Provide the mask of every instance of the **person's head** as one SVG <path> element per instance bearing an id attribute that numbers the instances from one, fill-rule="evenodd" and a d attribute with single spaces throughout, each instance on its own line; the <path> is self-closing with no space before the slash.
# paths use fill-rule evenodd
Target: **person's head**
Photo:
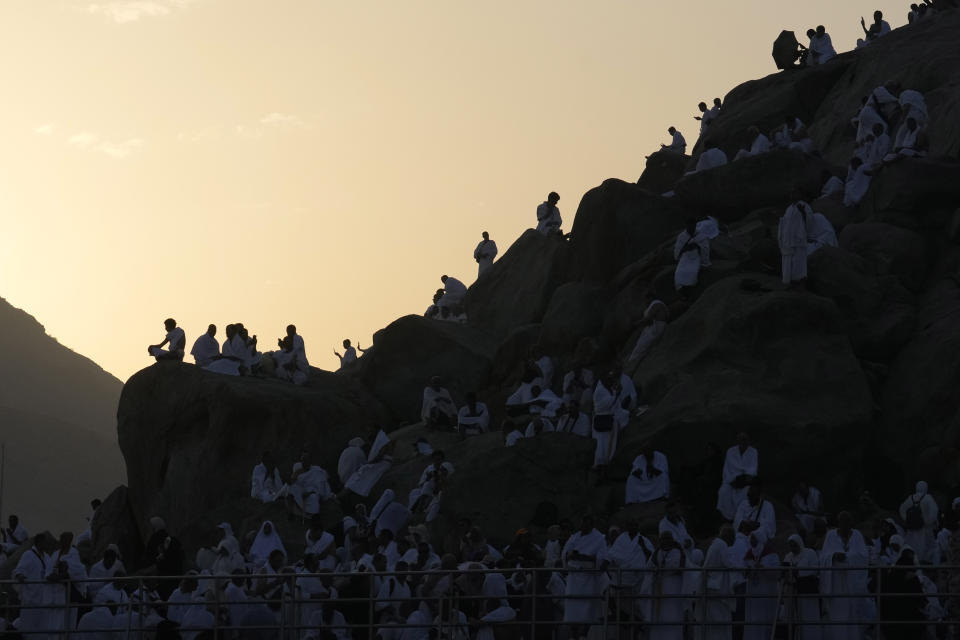
<path id="1" fill-rule="evenodd" d="M 291 352 L 293 349 L 293 340 L 292 336 L 288 335 L 282 338 L 280 342 L 281 349 L 285 352 Z"/>
<path id="2" fill-rule="evenodd" d="M 446 282 L 448 279 L 448 275 L 444 274 L 440 277 L 441 282 L 446 283 Z"/>
<path id="3" fill-rule="evenodd" d="M 278 549 L 274 549 L 268 556 L 268 563 L 273 570 L 278 572 L 282 568 L 285 561 L 285 556 L 284 552 Z"/>
<path id="4" fill-rule="evenodd" d="M 271 521 L 265 521 L 262 526 L 262 530 L 263 534 L 268 536 L 273 534 L 274 529 Z"/>
<path id="5" fill-rule="evenodd" d="M 549 192 L 547 200 L 550 205 L 556 205 L 560 198 L 559 194 L 556 192 Z"/>
<path id="6" fill-rule="evenodd" d="M 296 335 L 297 331 L 297 329 L 295 325 L 291 324 L 286 327 L 286 334 L 291 337 Z"/>
<path id="7" fill-rule="evenodd" d="M 797 486 L 796 493 L 802 497 L 805 498 L 809 496 L 809 486 L 807 482 L 803 480 L 799 481 Z"/>
<path id="8" fill-rule="evenodd" d="M 688 234 L 692 237 L 696 235 L 697 222 L 695 218 L 688 218 L 685 224 L 685 229 Z"/>
<path id="9" fill-rule="evenodd" d="M 906 121 L 907 126 L 910 131 L 913 131 L 917 129 L 918 124 L 916 119 L 912 117 L 908 117 Z"/>
<path id="10" fill-rule="evenodd" d="M 676 134 L 677 131 L 675 127 L 671 126 L 670 126 L 667 131 L 671 136 Z"/>
<path id="11" fill-rule="evenodd" d="M 169 318 L 164 321 L 164 325 L 167 331 L 170 331 L 176 327 L 177 325 L 176 321 L 172 318 Z"/>
<path id="12" fill-rule="evenodd" d="M 816 31 L 812 28 L 807 30 L 806 34 L 809 38 L 813 39 L 816 35 Z"/>
<path id="13" fill-rule="evenodd" d="M 802 551 L 805 546 L 801 537 L 797 534 L 792 534 L 788 539 L 788 545 L 790 552 L 796 556 Z"/>
<path id="14" fill-rule="evenodd" d="M 826 31 L 825 30 L 825 26 L 821 25 L 818 25 L 816 29 L 816 34 L 820 36 L 821 36 L 825 35 Z"/>
<path id="15" fill-rule="evenodd" d="M 344 349 L 346 349 L 350 347 L 351 345 L 351 341 L 348 339 L 344 339 L 342 343 Z"/>
<path id="16" fill-rule="evenodd" d="M 472 406 L 476 404 L 477 400 L 477 394 L 473 391 L 469 391 L 466 395 L 466 401 L 468 405 Z"/>
<path id="17" fill-rule="evenodd" d="M 748 134 L 751 139 L 755 139 L 760 133 L 759 127 L 755 125 L 751 125 L 748 129 Z"/>
<path id="18" fill-rule="evenodd" d="M 747 498 L 751 506 L 755 506 L 759 504 L 762 498 L 762 490 L 759 482 L 755 481 L 748 488 Z"/>
<path id="19" fill-rule="evenodd" d="M 485 240 L 489 240 L 489 234 L 487 231 L 483 231 L 482 234 L 482 238 Z"/>
<path id="20" fill-rule="evenodd" d="M 225 327 L 225 335 L 228 340 L 235 336 L 237 333 L 237 328 L 235 324 L 227 324 Z"/>
<path id="21" fill-rule="evenodd" d="M 659 533 L 659 544 L 662 549 L 669 549 L 673 548 L 677 546 L 676 542 L 671 532 L 667 530 L 665 530 Z"/>
<path id="22" fill-rule="evenodd" d="M 430 386 L 434 391 L 441 389 L 441 380 L 439 376 L 433 376 L 430 380 Z"/>
<path id="23" fill-rule="evenodd" d="M 8 517 L 9 529 L 16 529 L 19 524 L 19 519 L 17 515 L 12 514 Z"/>
<path id="24" fill-rule="evenodd" d="M 115 545 L 109 545 L 104 552 L 102 560 L 105 568 L 111 568 L 118 559 L 119 558 L 119 554 Z"/>
<path id="25" fill-rule="evenodd" d="M 879 10 L 876 10 L 873 15 L 875 23 L 880 23 L 883 19 L 883 12 Z"/>
<path id="26" fill-rule="evenodd" d="M 727 544 L 730 545 L 735 541 L 735 532 L 731 524 L 725 524 L 721 526 L 721 527 L 717 536 Z"/>
<path id="27" fill-rule="evenodd" d="M 721 99 L 719 98 L 714 98 L 713 103 L 716 108 L 720 108 L 722 104 Z"/>
<path id="28" fill-rule="evenodd" d="M 217 330 L 216 325 L 214 324 L 210 324 L 209 326 L 208 324 L 207 334 L 211 337 L 215 337 Z"/>
<path id="29" fill-rule="evenodd" d="M 843 511 L 838 514 L 837 521 L 838 532 L 845 537 L 849 535 L 853 527 L 853 517 L 848 511 Z"/>
<path id="30" fill-rule="evenodd" d="M 874 134 L 875 138 L 879 138 L 884 132 L 884 125 L 880 123 L 874 123 L 872 130 L 873 135 Z"/>
<path id="31" fill-rule="evenodd" d="M 750 445 L 749 435 L 745 432 L 741 432 L 737 434 L 736 441 L 738 446 L 742 452 L 746 450 Z"/>
<path id="32" fill-rule="evenodd" d="M 928 483 L 924 481 L 918 481 L 915 486 L 915 495 L 921 497 L 927 495 L 928 491 Z"/>
<path id="33" fill-rule="evenodd" d="M 580 532 L 585 535 L 590 533 L 594 527 L 594 521 L 592 516 L 588 515 L 584 515 L 581 520 L 580 527 Z"/>
<path id="34" fill-rule="evenodd" d="M 707 110 L 707 106 L 705 102 L 701 102 L 698 104 L 698 108 L 700 112 L 706 112 Z"/>

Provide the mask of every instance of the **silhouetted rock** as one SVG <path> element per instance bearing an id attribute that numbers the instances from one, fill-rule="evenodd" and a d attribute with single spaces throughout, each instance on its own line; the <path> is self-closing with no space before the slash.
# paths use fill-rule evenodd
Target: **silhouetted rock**
<path id="1" fill-rule="evenodd" d="M 923 238 L 917 233 L 891 225 L 882 223 L 861 223 L 846 226 L 839 235 L 839 240 L 842 247 L 859 255 L 868 261 L 873 267 L 878 275 L 895 275 L 907 287 L 912 290 L 917 290 L 922 287 L 927 272 L 927 249 Z"/>
<path id="2" fill-rule="evenodd" d="M 133 568 L 131 562 L 141 556 L 146 538 L 140 529 L 130 503 L 127 486 L 118 486 L 102 502 L 91 523 L 92 544 L 89 550 L 91 564 L 100 560 L 108 545 L 115 544 L 119 547 L 121 557 L 128 565 L 128 570 Z"/>
<path id="3" fill-rule="evenodd" d="M 582 338 L 596 335 L 602 326 L 603 315 L 597 311 L 605 307 L 606 293 L 603 287 L 587 283 L 574 282 L 563 285 L 555 290 L 543 319 L 540 337 L 540 346 L 552 352 L 565 350 Z"/>
<path id="4" fill-rule="evenodd" d="M 868 191 L 860 206 L 863 211 L 877 220 L 912 229 L 932 230 L 945 228 L 960 199 L 960 162 L 929 159 L 905 159 L 891 165 L 885 166 L 873 177 Z"/>
<path id="5" fill-rule="evenodd" d="M 647 157 L 645 168 L 637 183 L 639 187 L 653 194 L 660 194 L 670 191 L 683 175 L 690 158 L 682 154 L 670 151 L 658 151 Z"/>

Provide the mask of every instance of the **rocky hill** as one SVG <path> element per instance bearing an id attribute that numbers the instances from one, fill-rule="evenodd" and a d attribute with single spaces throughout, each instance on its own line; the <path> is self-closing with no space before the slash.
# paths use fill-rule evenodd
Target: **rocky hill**
<path id="1" fill-rule="evenodd" d="M 806 121 L 821 152 L 777 151 L 685 177 L 692 161 L 654 153 L 638 183 L 610 179 L 583 196 L 568 241 L 527 231 L 467 293 L 468 325 L 403 317 L 374 335 L 374 347 L 351 369 L 334 375 L 317 373 L 303 390 L 270 381 L 223 378 L 183 365 L 155 365 L 128 381 L 119 406 L 119 436 L 129 472 L 132 516 L 140 528 L 156 512 L 195 540 L 224 517 L 252 522 L 266 511 L 247 498 L 250 471 L 264 447 L 276 451 L 286 466 L 307 443 L 330 471 L 347 440 L 381 421 L 399 442 L 395 465 L 378 487 L 408 491 L 425 464 L 408 445 L 425 436 L 458 468 L 441 504 L 441 521 L 466 515 L 500 541 L 522 525 L 538 525 L 544 509 L 572 519 L 587 509 L 607 517 L 659 517 L 660 505 L 623 510 L 623 480 L 641 442 L 667 452 L 677 495 L 707 529 L 719 479 L 716 456 L 741 429 L 751 433 L 760 452 L 760 468 L 771 494 L 784 500 L 801 476 L 822 488 L 830 506 L 851 505 L 865 488 L 882 504 L 893 505 L 921 475 L 941 497 L 960 486 L 960 254 L 960 126 L 960 48 L 956 47 L 960 11 L 905 29 L 819 68 L 785 71 L 731 90 L 720 116 L 698 148 L 719 146 L 731 155 L 747 144 L 746 127 L 773 128 L 791 114 Z M 654 296 L 669 302 L 672 317 L 665 334 L 633 376 L 651 409 L 624 431 L 609 483 L 590 476 L 592 441 L 550 434 L 504 449 L 499 433 L 468 440 L 424 430 L 417 420 L 422 387 L 432 375 L 442 376 L 458 402 L 473 389 L 492 407 L 497 425 L 531 347 L 554 356 L 561 372 L 579 364 L 601 370 L 630 352 L 643 311 Z M 865 94 L 886 81 L 925 92 L 930 112 L 931 157 L 901 162 L 876 174 L 862 206 L 850 208 L 818 198 L 824 168 L 840 174 L 853 148 L 852 118 Z M 779 281 L 780 258 L 775 239 L 777 221 L 797 189 L 836 226 L 841 246 L 821 249 L 811 259 L 808 291 L 784 291 Z M 674 293 L 672 243 L 688 217 L 716 215 L 728 228 L 712 245 L 713 261 L 690 300 Z"/>
<path id="2" fill-rule="evenodd" d="M 116 411 L 122 383 L 88 359 L 73 352 L 46 334 L 44 327 L 28 314 L 0 299 L 0 350 L 10 366 L 0 376 L 0 438 L 6 446 L 6 462 L 2 518 L 13 512 L 20 515 L 29 531 L 44 527 L 82 531 L 86 526 L 87 506 L 92 498 L 102 498 L 125 478 L 122 460 L 117 448 L 115 427 Z"/>

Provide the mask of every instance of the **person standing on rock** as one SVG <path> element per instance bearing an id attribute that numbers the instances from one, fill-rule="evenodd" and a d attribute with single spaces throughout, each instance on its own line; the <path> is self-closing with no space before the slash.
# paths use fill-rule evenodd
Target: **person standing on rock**
<path id="1" fill-rule="evenodd" d="M 717 508 L 726 520 L 733 521 L 740 503 L 746 498 L 749 486 L 756 477 L 758 470 L 758 451 L 750 445 L 749 439 L 746 433 L 740 433 L 737 437 L 737 444 L 727 450 L 722 473 L 722 483 L 718 493 Z"/>
<path id="2" fill-rule="evenodd" d="M 661 145 L 661 151 L 672 151 L 682 155 L 685 154 L 686 148 L 686 142 L 684 136 L 674 127 L 672 126 L 668 128 L 668 132 L 672 137 L 672 142 L 668 145 Z"/>
<path id="3" fill-rule="evenodd" d="M 492 266 L 494 260 L 498 253 L 497 245 L 494 241 L 490 240 L 488 231 L 482 231 L 482 240 L 476 248 L 473 255 L 475 260 L 478 264 L 478 278 L 483 276 Z"/>
<path id="4" fill-rule="evenodd" d="M 700 121 L 701 125 L 700 135 L 703 136 L 703 135 L 711 123 L 716 117 L 718 115 L 719 109 L 715 107 L 709 110 L 705 102 L 700 102 L 698 108 L 702 115 L 698 116 L 693 116 L 695 120 Z"/>
<path id="5" fill-rule="evenodd" d="M 938 522 L 939 508 L 935 500 L 928 492 L 928 484 L 924 481 L 918 481 L 915 487 L 915 492 L 906 498 L 900 506 L 899 513 L 905 524 L 904 542 L 915 551 L 918 561 L 923 564 L 936 564 L 939 560 L 939 554 L 936 542 L 936 527 Z"/>
<path id="6" fill-rule="evenodd" d="M 804 200 L 797 200 L 789 206 L 780 221 L 778 227 L 778 242 L 782 257 L 782 279 L 784 284 L 791 287 L 796 286 L 803 288 L 807 279 L 808 220 L 813 214 L 811 207 Z"/>
<path id="7" fill-rule="evenodd" d="M 537 231 L 544 235 L 550 235 L 559 233 L 562 223 L 562 219 L 557 204 L 561 197 L 555 192 L 550 192 L 546 201 L 538 205 L 536 213 L 538 223 L 537 226 Z"/>
<path id="8" fill-rule="evenodd" d="M 185 334 L 183 330 L 177 326 L 176 320 L 169 318 L 164 321 L 164 325 L 167 332 L 165 339 L 159 345 L 152 345 L 148 347 L 148 354 L 155 357 L 158 362 L 162 360 L 173 360 L 182 361 L 184 356 L 185 344 Z M 167 350 L 162 349 L 165 345 L 169 345 Z"/>

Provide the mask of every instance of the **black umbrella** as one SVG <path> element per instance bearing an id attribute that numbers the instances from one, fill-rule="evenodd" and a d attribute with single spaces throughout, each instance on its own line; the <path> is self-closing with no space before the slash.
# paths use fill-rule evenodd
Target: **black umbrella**
<path id="1" fill-rule="evenodd" d="M 778 69 L 787 69 L 793 67 L 799 55 L 799 44 L 793 31 L 785 31 L 778 36 L 773 45 L 772 55 Z"/>

